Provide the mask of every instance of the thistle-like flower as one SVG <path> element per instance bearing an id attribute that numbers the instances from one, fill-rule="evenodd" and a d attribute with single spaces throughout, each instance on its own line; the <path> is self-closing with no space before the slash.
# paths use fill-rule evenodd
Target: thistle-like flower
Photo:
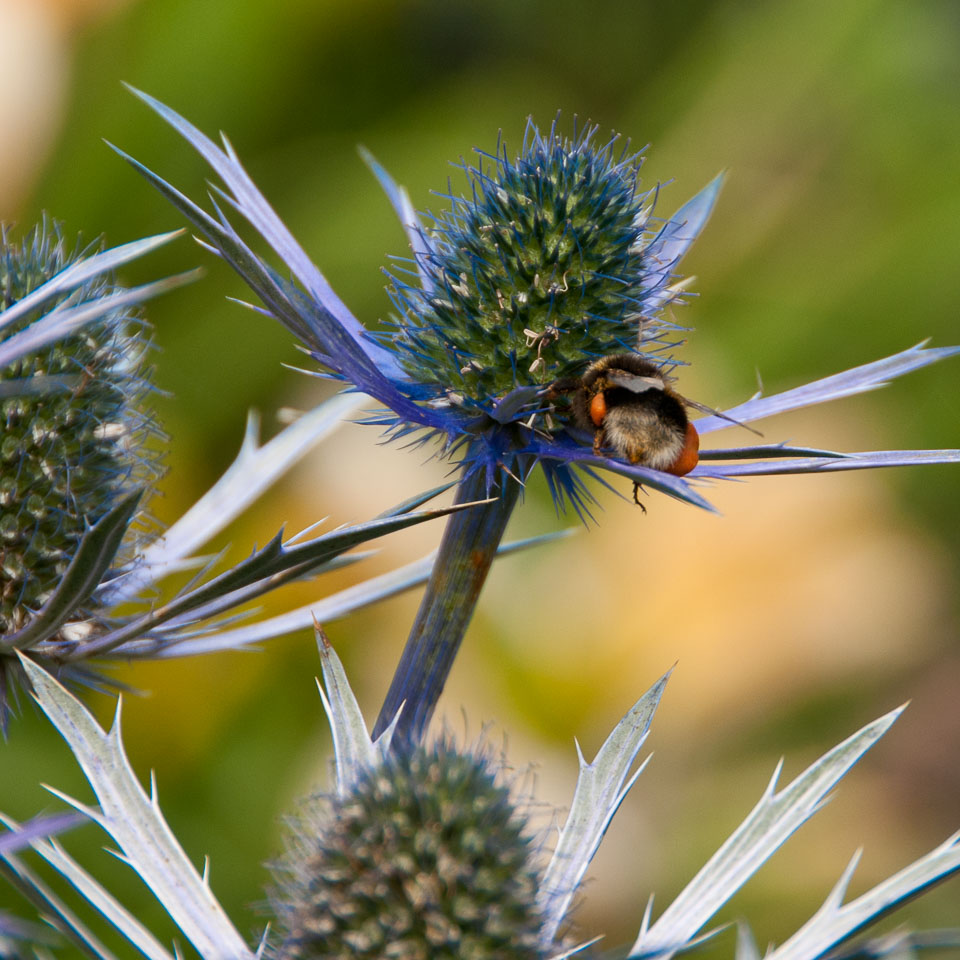
<path id="1" fill-rule="evenodd" d="M 192 277 L 192 273 L 128 290 L 117 285 L 111 270 L 173 238 L 173 233 L 100 252 L 68 249 L 58 228 L 44 223 L 17 244 L 5 228 L 0 234 L 0 517 L 0 727 L 6 728 L 11 695 L 15 698 L 23 674 L 15 653 L 23 652 L 74 682 L 104 684 L 103 660 L 171 657 L 236 647 L 309 625 L 313 615 L 337 616 L 422 582 L 430 566 L 427 558 L 318 603 L 252 625 L 226 627 L 224 616 L 282 584 L 360 558 L 342 554 L 368 540 L 451 511 L 419 509 L 437 490 L 401 504 L 375 520 L 306 539 L 301 535 L 283 543 L 281 534 L 244 561 L 212 577 L 199 577 L 163 604 L 140 604 L 140 613 L 117 613 L 117 608 L 149 597 L 153 587 L 170 572 L 207 563 L 190 555 L 221 530 L 275 480 L 358 407 L 361 397 L 339 396 L 306 414 L 260 447 L 257 417 L 251 417 L 241 453 L 219 482 L 171 528 L 161 535 L 144 519 L 143 504 L 157 476 L 157 430 L 143 402 L 151 390 L 144 361 L 150 343 L 144 323 L 131 307 Z"/>
<path id="2" fill-rule="evenodd" d="M 246 944 L 212 894 L 206 869 L 201 877 L 162 817 L 155 783 L 147 796 L 125 758 L 118 717 L 106 733 L 81 703 L 32 661 L 23 660 L 39 705 L 69 744 L 97 796 L 99 808 L 52 791 L 104 829 L 202 957 L 242 959 L 268 954 L 276 958 L 389 957 L 429 960 L 527 958 L 558 960 L 583 953 L 595 940 L 570 927 L 569 915 L 591 862 L 619 805 L 648 764 L 636 762 L 668 678 L 663 677 L 623 716 L 591 763 L 583 758 L 568 815 L 551 852 L 532 840 L 521 801 L 496 781 L 484 756 L 446 744 L 398 751 L 391 747 L 395 722 L 378 738 L 371 738 L 338 658 L 321 636 L 322 698 L 332 728 L 336 779 L 331 795 L 310 801 L 308 812 L 292 820 L 290 844 L 271 903 L 277 929 L 254 949 Z M 842 777 L 886 731 L 901 712 L 896 709 L 847 738 L 784 787 L 778 788 L 778 768 L 756 806 L 671 904 L 654 919 L 651 897 L 632 947 L 617 956 L 668 958 L 696 944 L 713 916 L 826 800 Z M 44 912 L 56 929 L 90 956 L 109 957 L 90 927 L 23 860 L 19 852 L 29 846 L 63 875 L 97 912 L 145 955 L 160 960 L 175 956 L 110 892 L 43 832 L 64 825 L 50 818 L 21 826 L 0 815 L 10 833 L 0 836 L 0 873 Z M 960 833 L 856 899 L 844 902 L 856 855 L 821 908 L 792 937 L 766 955 L 774 960 L 819 960 L 860 930 L 928 887 L 960 871 Z M 745 924 L 736 944 L 735 960 L 757 960 L 759 953 Z M 903 947 L 902 938 L 870 946 L 882 957 Z M 7 927 L 30 931 L 20 920 Z M 957 946 L 956 931 L 945 945 Z"/>
<path id="3" fill-rule="evenodd" d="M 5 389 L 0 401 L 3 432 L 0 471 L 2 566 L 0 585 L 0 635 L 12 634 L 23 627 L 54 592 L 68 568 L 86 530 L 141 488 L 149 489 L 158 474 L 156 451 L 145 443 L 158 431 L 144 404 L 150 386 L 144 360 L 150 348 L 150 335 L 134 311 L 121 306 L 41 349 L 24 353 L 0 369 L 0 381 Z M 0 226 L 0 309 L 6 311 L 84 255 L 81 251 L 68 252 L 59 226 L 44 222 L 18 244 Z M 103 273 L 88 280 L 74 295 L 85 300 L 104 300 L 123 292 Z M 37 320 L 35 313 L 11 318 L 0 333 L 4 345 Z M 133 555 L 143 549 L 143 536 L 131 528 L 131 541 L 123 546 Z M 94 609 L 81 607 L 75 612 L 82 621 L 94 617 Z"/>
<path id="4" fill-rule="evenodd" d="M 460 469 L 457 503 L 495 496 L 489 506 L 448 520 L 436 567 L 375 729 L 380 733 L 404 702 L 399 733 L 418 740 L 429 721 L 522 485 L 534 466 L 541 466 L 557 504 L 569 500 L 582 515 L 592 500 L 581 475 L 610 470 L 652 489 L 712 510 L 697 487 L 701 481 L 774 473 L 807 473 L 959 460 L 959 451 L 891 451 L 844 454 L 774 443 L 698 451 L 699 439 L 714 430 L 875 388 L 890 379 L 954 354 L 958 348 L 927 349 L 922 346 L 778 395 L 754 398 L 734 408 L 689 422 L 685 408 L 694 405 L 671 387 L 680 328 L 662 314 L 665 306 L 682 302 L 684 287 L 676 267 L 709 218 L 720 186 L 719 177 L 666 220 L 654 216 L 655 192 L 639 188 L 639 159 L 615 139 L 599 143 L 591 127 L 566 140 L 553 126 L 545 135 L 530 123 L 520 154 L 513 160 L 502 146 L 466 170 L 467 194 L 446 193 L 451 208 L 423 227 L 407 195 L 371 157 L 367 158 L 406 228 L 413 255 L 409 274 L 394 273 L 389 289 L 398 312 L 384 332 L 370 333 L 349 311 L 254 186 L 227 140 L 222 149 L 170 109 L 144 94 L 137 93 L 201 153 L 227 185 L 222 197 L 255 227 L 301 286 L 280 276 L 244 243 L 216 202 L 213 217 L 138 162 L 122 154 L 186 215 L 210 248 L 233 266 L 274 316 L 296 335 L 329 375 L 380 401 L 387 410 L 368 418 L 397 438 L 418 431 L 422 441 L 435 436 Z"/>
<path id="5" fill-rule="evenodd" d="M 508 787 L 499 783 L 484 752 L 464 751 L 443 740 L 435 746 L 388 752 L 381 763 L 363 771 L 343 796 L 325 795 L 314 798 L 289 826 L 290 849 L 284 862 L 274 870 L 279 883 L 270 901 L 277 923 L 275 956 L 278 960 L 323 957 L 465 958 L 511 957 L 520 960 L 544 958 L 539 936 L 542 922 L 537 896 L 536 851 Z"/>

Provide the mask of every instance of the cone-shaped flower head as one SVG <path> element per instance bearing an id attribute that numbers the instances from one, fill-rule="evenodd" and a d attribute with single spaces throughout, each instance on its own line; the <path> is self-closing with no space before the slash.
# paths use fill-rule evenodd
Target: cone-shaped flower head
<path id="1" fill-rule="evenodd" d="M 156 429 L 142 402 L 150 388 L 144 359 L 151 346 L 147 328 L 129 307 L 119 307 L 52 343 L 22 355 L 0 369 L 0 636 L 18 630 L 40 609 L 63 578 L 85 532 L 130 494 L 157 474 L 156 457 L 143 442 Z M 57 226 L 43 222 L 18 244 L 0 227 L 0 312 L 6 310 L 90 251 L 68 251 Z M 108 299 L 119 291 L 111 276 L 100 274 L 58 300 L 59 304 Z M 28 312 L 0 328 L 0 345 L 35 323 L 52 305 L 47 303 L 44 308 Z M 94 610 L 76 610 L 76 619 L 87 619 Z M 127 537 L 139 539 L 132 530 Z"/>
<path id="2" fill-rule="evenodd" d="M 460 425 L 460 435 L 448 433 L 448 450 L 457 450 L 468 472 L 483 467 L 489 486 L 501 471 L 521 476 L 539 460 L 558 501 L 567 495 L 578 509 L 591 497 L 567 465 L 564 446 L 594 440 L 593 454 L 606 446 L 640 467 L 670 467 L 682 453 L 687 420 L 680 402 L 675 403 L 679 421 L 668 457 L 659 457 L 642 442 L 627 449 L 610 430 L 603 434 L 578 403 L 579 381 L 590 364 L 610 355 L 624 355 L 656 378 L 667 378 L 675 363 L 663 352 L 676 345 L 677 324 L 662 318 L 662 307 L 682 297 L 682 284 L 673 282 L 672 269 L 707 220 L 720 181 L 716 181 L 667 223 L 652 217 L 654 191 L 640 189 L 640 158 L 615 136 L 598 147 L 593 126 L 565 139 L 553 125 L 545 135 L 530 121 L 520 154 L 512 161 L 502 146 L 493 155 L 481 153 L 477 166 L 462 165 L 469 185 L 465 195 L 449 194 L 450 208 L 436 216 L 429 230 L 410 224 L 417 283 L 393 275 L 390 294 L 399 312 L 390 333 L 377 341 L 395 352 L 401 368 L 430 404 Z M 390 192 L 397 190 L 374 160 L 368 159 Z M 406 433 L 411 419 L 399 417 L 393 428 Z M 688 472 L 696 463 L 695 455 L 680 472 Z M 557 457 L 544 457 L 544 443 Z"/>
<path id="3" fill-rule="evenodd" d="M 641 160 L 615 137 L 599 148 L 592 142 L 597 128 L 590 128 L 571 139 L 562 138 L 553 126 L 545 137 L 530 123 L 521 154 L 512 162 L 504 149 L 471 167 L 463 165 L 469 184 L 468 196 L 451 196 L 451 209 L 437 216 L 429 244 L 422 244 L 416 259 L 422 283 L 413 287 L 396 279 L 391 292 L 402 314 L 393 342 L 400 352 L 400 363 L 414 381 L 433 384 L 436 394 L 488 411 L 509 392 L 520 386 L 541 386 L 582 371 L 585 363 L 604 355 L 658 347 L 657 310 L 676 293 L 664 293 L 665 270 L 653 241 L 661 224 L 651 220 L 652 191 L 641 191 L 638 175 Z"/>
<path id="4" fill-rule="evenodd" d="M 281 939 L 274 956 L 287 960 L 392 956 L 398 960 L 516 958 L 546 957 L 538 945 L 542 919 L 537 900 L 539 874 L 534 865 L 534 851 L 507 786 L 500 785 L 482 753 L 463 752 L 443 741 L 433 747 L 391 752 L 381 764 L 365 770 L 345 796 L 317 798 L 293 826 L 290 853 L 278 873 L 280 886 L 273 899 Z"/>

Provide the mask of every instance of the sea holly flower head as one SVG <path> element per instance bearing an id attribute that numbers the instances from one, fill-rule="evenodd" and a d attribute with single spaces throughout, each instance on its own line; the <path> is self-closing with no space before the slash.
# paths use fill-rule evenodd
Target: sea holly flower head
<path id="1" fill-rule="evenodd" d="M 156 426 L 145 403 L 151 388 L 146 360 L 151 347 L 150 331 L 132 308 L 122 305 L 54 342 L 23 353 L 0 369 L 0 419 L 3 431 L 0 452 L 0 636 L 20 629 L 53 593 L 64 576 L 85 531 L 140 488 L 150 489 L 159 472 Z M 69 247 L 58 224 L 43 221 L 17 243 L 8 228 L 0 226 L 0 311 L 5 311 L 92 251 Z M 104 300 L 122 292 L 109 274 L 99 274 L 57 299 L 61 305 L 70 297 L 80 300 Z M 0 329 L 0 344 L 6 344 L 37 321 L 43 307 L 13 318 Z M 146 532 L 130 526 L 123 550 L 133 556 L 146 546 Z M 89 607 L 76 611 L 80 621 L 94 614 Z"/>
<path id="2" fill-rule="evenodd" d="M 466 195 L 450 194 L 450 209 L 437 215 L 431 228 L 420 230 L 414 256 L 419 282 L 412 284 L 395 275 L 390 290 L 401 315 L 389 340 L 412 381 L 430 385 L 434 395 L 454 405 L 489 413 L 517 387 L 544 386 L 582 371 L 584 362 L 614 353 L 664 350 L 664 332 L 679 329 L 661 316 L 662 307 L 680 296 L 681 286 L 668 287 L 672 263 L 665 263 L 664 223 L 652 216 L 656 190 L 641 190 L 639 172 L 642 159 L 617 137 L 596 145 L 597 127 L 588 127 L 567 140 L 554 123 L 545 135 L 529 120 L 521 153 L 512 161 L 504 144 L 493 155 L 481 153 L 477 166 L 462 165 L 468 181 Z M 715 186 L 700 201 L 708 212 Z M 512 420 L 524 419 L 523 407 L 512 412 Z"/>
<path id="3" fill-rule="evenodd" d="M 570 910 L 582 893 L 586 874 L 615 812 L 649 765 L 637 761 L 668 679 L 663 676 L 626 712 L 589 763 L 579 750 L 579 773 L 570 808 L 551 846 L 530 839 L 529 801 L 500 783 L 485 754 L 446 742 L 397 752 L 396 720 L 376 739 L 370 735 L 339 659 L 321 635 L 322 697 L 333 732 L 335 781 L 331 793 L 310 799 L 304 812 L 290 821 L 289 847 L 270 900 L 271 926 L 256 948 L 247 945 L 214 896 L 206 869 L 201 876 L 163 818 L 156 783 L 145 793 L 125 756 L 117 714 L 112 730 L 104 731 L 86 708 L 35 663 L 23 660 L 37 701 L 69 745 L 97 797 L 98 807 L 52 791 L 109 834 L 125 861 L 140 876 L 201 956 L 241 958 L 270 957 L 525 958 L 555 960 L 588 953 L 599 936 L 588 939 L 570 924 Z M 667 907 L 654 916 L 652 896 L 637 922 L 636 942 L 617 956 L 670 958 L 700 943 L 712 918 L 783 844 L 825 803 L 841 779 L 891 726 L 901 711 L 896 709 L 852 734 L 784 786 L 779 784 L 779 765 L 752 811 Z M 28 845 L 67 879 L 92 908 L 146 955 L 163 960 L 174 956 L 126 906 L 45 833 L 73 825 L 62 818 L 39 818 L 22 827 L 0 813 L 8 832 L 0 837 L 0 873 L 47 916 L 58 931 L 90 955 L 107 958 L 92 928 L 20 856 Z M 847 901 L 846 889 L 857 861 L 855 855 L 821 908 L 794 935 L 766 955 L 777 960 L 819 960 L 873 922 L 932 885 L 960 872 L 960 833 L 860 896 Z M 742 923 L 735 950 L 736 960 L 755 960 L 759 956 L 748 928 Z M 957 945 L 956 931 L 947 937 L 907 936 L 907 945 Z"/>
<path id="4" fill-rule="evenodd" d="M 336 778 L 334 791 L 312 797 L 289 824 L 287 856 L 275 868 L 276 886 L 270 901 L 277 923 L 273 955 L 280 960 L 315 957 L 490 958 L 509 956 L 522 960 L 547 958 L 540 933 L 544 922 L 539 894 L 539 853 L 516 789 L 502 777 L 484 742 L 462 749 L 446 736 L 429 746 L 395 749 L 396 718 L 376 739 L 371 738 L 340 661 L 321 630 L 317 631 L 325 684 L 320 691 L 333 734 Z"/>
<path id="5" fill-rule="evenodd" d="M 312 798 L 288 826 L 290 848 L 284 861 L 273 869 L 278 884 L 271 897 L 277 944 L 271 955 L 281 960 L 318 957 L 475 958 L 511 957 L 517 960 L 540 960 L 547 956 L 540 943 L 541 916 L 537 896 L 539 875 L 534 844 L 508 787 L 498 783 L 495 770 L 484 753 L 444 742 L 388 753 L 379 765 L 364 769 L 346 796 L 321 795 Z"/>

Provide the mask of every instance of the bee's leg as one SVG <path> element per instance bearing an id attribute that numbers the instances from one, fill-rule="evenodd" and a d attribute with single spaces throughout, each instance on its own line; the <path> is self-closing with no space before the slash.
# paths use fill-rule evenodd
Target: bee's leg
<path id="1" fill-rule="evenodd" d="M 603 448 L 606 443 L 605 430 L 601 427 L 596 429 L 593 440 L 593 454 L 598 457 L 603 456 Z"/>
<path id="2" fill-rule="evenodd" d="M 641 508 L 643 515 L 647 513 L 645 506 L 638 498 L 638 494 L 643 488 L 639 482 L 634 482 L 633 489 L 633 499 L 635 504 Z"/>
<path id="3" fill-rule="evenodd" d="M 581 381 L 576 378 L 562 378 L 550 384 L 545 395 L 547 400 L 551 401 L 560 396 L 574 392 L 579 389 L 581 385 Z"/>

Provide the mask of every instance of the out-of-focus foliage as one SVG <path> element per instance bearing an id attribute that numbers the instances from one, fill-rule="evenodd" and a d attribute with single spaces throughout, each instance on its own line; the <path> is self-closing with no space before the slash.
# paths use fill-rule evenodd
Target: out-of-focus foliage
<path id="1" fill-rule="evenodd" d="M 588 118 L 651 146 L 644 183 L 664 181 L 662 207 L 670 211 L 724 167 L 729 175 L 714 218 L 684 265 L 701 296 L 677 316 L 698 329 L 683 353 L 682 392 L 715 406 L 737 402 L 753 392 L 758 369 L 769 392 L 894 352 L 930 335 L 938 346 L 957 341 L 960 243 L 960 17 L 950 0 L 911 4 L 888 0 L 635 3 L 485 3 L 140 0 L 102 6 L 49 0 L 19 0 L 0 8 L 45 17 L 46 55 L 3 86 L 1 119 L 26 116 L 48 139 L 0 134 L 0 153 L 19 150 L 20 193 L 0 196 L 0 217 L 31 223 L 46 209 L 69 227 L 117 242 L 181 226 L 169 207 L 100 143 L 105 136 L 177 183 L 200 185 L 203 166 L 119 85 L 123 79 L 185 112 L 210 134 L 226 129 L 256 181 L 361 321 L 372 321 L 390 311 L 379 266 L 407 249 L 393 213 L 354 148 L 365 143 L 425 209 L 456 171 L 446 165 L 474 147 L 519 146 L 525 118 Z M 655 775 L 626 804 L 592 873 L 598 878 L 579 922 L 625 941 L 653 882 L 665 903 L 749 808 L 781 751 L 811 760 L 849 729 L 911 696 L 915 702 L 866 770 L 738 900 L 744 914 L 771 917 L 757 938 L 781 938 L 817 906 L 857 844 L 870 851 L 858 874 L 863 887 L 934 845 L 956 824 L 959 652 L 955 601 L 960 519 L 955 476 L 947 467 L 869 476 L 760 480 L 711 492 L 726 517 L 717 520 L 659 501 L 649 517 L 606 494 L 600 529 L 495 569 L 442 705 L 455 728 L 464 701 L 472 729 L 493 718 L 509 732 L 512 761 L 538 760 L 557 777 L 577 730 L 589 756 L 631 695 L 680 659 L 653 738 Z M 245 867 L 275 854 L 279 837 L 259 828 L 318 778 L 324 726 L 306 677 L 316 669 L 312 638 L 305 634 L 268 652 L 140 668 L 124 678 L 155 693 L 125 705 L 128 744 L 138 769 L 156 767 L 168 816 L 193 857 L 210 852 L 218 895 L 233 917 L 259 898 L 264 876 Z M 245 407 L 313 406 L 325 387 L 280 365 L 303 362 L 280 328 L 224 300 L 243 291 L 227 268 L 181 242 L 123 276 L 131 284 L 205 263 L 208 279 L 151 306 L 163 422 L 172 437 L 165 499 L 153 507 L 162 521 L 178 515 L 224 468 L 239 441 Z M 375 431 L 355 426 L 291 480 L 257 519 L 230 532 L 235 558 L 289 520 L 291 530 L 329 513 L 335 522 L 362 519 L 443 477 L 416 453 L 375 448 Z M 848 449 L 959 446 L 956 369 L 946 364 L 903 380 L 884 391 L 788 420 L 778 436 Z M 368 714 L 375 712 L 416 606 L 408 597 L 330 629 Z M 25 819 L 41 805 L 40 780 L 83 794 L 64 750 L 44 723 L 29 721 L 4 750 L 5 805 Z M 534 485 L 516 519 L 519 534 L 555 525 L 546 493 Z M 947 892 L 914 905 L 914 923 L 949 923 Z M 561 783 L 545 779 L 539 795 L 568 798 L 575 770 Z M 426 528 L 404 543 L 411 557 L 435 543 Z M 100 844 L 92 834 L 67 838 L 72 850 Z M 708 796 L 720 797 L 713 822 L 702 818 Z M 104 858 L 104 879 L 127 869 Z"/>

